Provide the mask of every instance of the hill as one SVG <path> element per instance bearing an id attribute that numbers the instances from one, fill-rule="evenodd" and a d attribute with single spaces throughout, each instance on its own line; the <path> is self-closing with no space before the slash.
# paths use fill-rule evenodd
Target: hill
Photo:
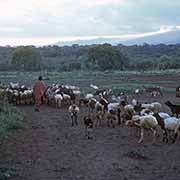
<path id="1" fill-rule="evenodd" d="M 101 44 L 108 43 L 112 45 L 116 45 L 120 44 L 127 45 L 133 45 L 138 44 L 136 45 L 141 45 L 145 43 L 150 44 L 155 44 L 153 45 L 160 44 L 179 44 L 180 42 L 180 29 L 178 28 L 171 29 L 171 30 L 154 33 L 145 34 L 143 37 L 138 37 L 141 35 L 130 36 L 128 39 L 127 37 L 125 38 L 119 36 L 111 38 L 105 37 L 96 38 L 92 39 L 87 39 L 81 40 L 81 39 L 74 41 L 62 41 L 55 43 L 55 45 L 62 46 L 72 46 L 73 44 L 84 45 Z"/>

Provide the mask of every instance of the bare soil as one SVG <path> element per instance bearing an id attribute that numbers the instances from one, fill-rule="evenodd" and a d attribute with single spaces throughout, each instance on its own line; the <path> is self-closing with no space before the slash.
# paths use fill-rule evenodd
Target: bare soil
<path id="1" fill-rule="evenodd" d="M 102 127 L 94 127 L 94 137 L 92 140 L 88 140 L 85 136 L 84 127 L 82 122 L 83 116 L 88 113 L 86 108 L 82 108 L 79 118 L 79 125 L 75 127 L 71 127 L 71 121 L 66 108 L 58 109 L 54 109 L 43 105 L 40 112 L 34 112 L 33 106 L 20 106 L 18 107 L 25 115 L 24 128 L 13 132 L 7 137 L 3 141 L 0 146 L 0 159 L 1 165 L 10 165 L 16 168 L 17 176 L 13 177 L 12 180 L 176 180 L 180 179 L 180 139 L 178 138 L 175 144 L 168 143 L 168 144 L 163 143 L 161 134 L 157 136 L 157 140 L 155 144 L 152 144 L 152 136 L 151 132 L 146 132 L 144 141 L 141 145 L 137 143 L 139 137 L 130 136 L 128 128 L 123 125 L 117 126 L 114 128 L 107 127 L 105 121 Z M 169 109 L 163 104 L 168 99 L 175 102 L 180 101 L 173 95 L 165 95 L 162 97 L 154 98 L 154 99 L 147 97 L 141 97 L 141 101 L 158 101 L 162 103 L 164 111 L 169 112 Z"/>

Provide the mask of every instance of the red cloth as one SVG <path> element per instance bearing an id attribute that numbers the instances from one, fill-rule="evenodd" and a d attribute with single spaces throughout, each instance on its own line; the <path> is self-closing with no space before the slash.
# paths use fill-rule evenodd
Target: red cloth
<path id="1" fill-rule="evenodd" d="M 35 98 L 35 103 L 36 105 L 40 105 L 41 104 L 41 100 L 44 94 L 46 87 L 44 82 L 39 80 L 35 83 L 35 84 L 33 88 L 33 90 Z"/>

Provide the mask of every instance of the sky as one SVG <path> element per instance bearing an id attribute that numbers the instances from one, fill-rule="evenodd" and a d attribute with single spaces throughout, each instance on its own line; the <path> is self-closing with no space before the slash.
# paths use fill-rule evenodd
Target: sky
<path id="1" fill-rule="evenodd" d="M 0 45 L 14 45 L 25 44 L 23 45 L 32 44 L 50 44 L 59 41 L 72 40 L 101 37 L 124 37 L 138 35 L 138 36 L 145 35 L 149 33 L 159 33 L 171 30 L 180 27 L 180 0 L 0 0 Z"/>

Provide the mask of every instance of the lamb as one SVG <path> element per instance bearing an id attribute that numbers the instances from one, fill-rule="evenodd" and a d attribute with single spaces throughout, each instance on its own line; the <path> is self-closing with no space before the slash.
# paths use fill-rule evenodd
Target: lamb
<path id="1" fill-rule="evenodd" d="M 93 122 L 90 115 L 86 116 L 84 118 L 85 131 L 85 135 L 86 135 L 88 139 L 93 139 L 93 135 L 92 137 L 94 123 Z"/>
<path id="2" fill-rule="evenodd" d="M 158 127 L 158 122 L 154 116 L 150 115 L 142 116 L 136 115 L 132 117 L 132 120 L 128 120 L 126 123 L 126 125 L 132 127 L 132 126 L 136 126 L 140 128 L 141 132 L 140 134 L 140 138 L 138 142 L 138 143 L 142 143 L 144 138 L 144 130 L 146 129 L 150 129 L 153 133 L 154 139 L 153 137 L 153 142 L 155 141 L 156 131 L 157 125 Z"/>
<path id="3" fill-rule="evenodd" d="M 79 111 L 79 107 L 76 105 L 74 104 L 70 106 L 68 110 L 71 116 L 72 124 L 73 127 L 75 122 L 76 125 L 78 125 L 78 121 L 77 120 Z"/>

